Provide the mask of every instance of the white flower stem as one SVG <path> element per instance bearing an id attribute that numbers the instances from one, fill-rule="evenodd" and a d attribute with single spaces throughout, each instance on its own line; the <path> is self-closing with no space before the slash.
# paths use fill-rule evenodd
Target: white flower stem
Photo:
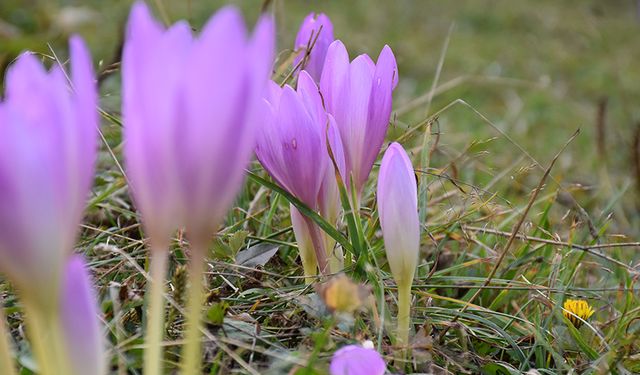
<path id="1" fill-rule="evenodd" d="M 203 284 L 203 276 L 205 268 L 205 257 L 206 241 L 196 239 L 192 241 L 191 254 L 189 262 L 189 288 L 188 299 L 186 309 L 186 322 L 185 343 L 182 354 L 182 375 L 192 375 L 201 374 L 201 315 L 204 297 Z"/>
<path id="2" fill-rule="evenodd" d="M 307 256 L 301 257 L 305 279 L 305 284 L 309 285 L 313 283 L 316 277 L 318 268 L 317 263 L 315 259 L 315 254 L 307 254 Z M 302 253 L 303 249 L 300 249 L 301 254 Z"/>
<path id="3" fill-rule="evenodd" d="M 398 283 L 398 315 L 397 320 L 398 324 L 397 329 L 397 346 L 401 348 L 402 357 L 405 358 L 406 349 L 409 344 L 409 336 L 411 317 L 410 313 L 411 303 L 411 291 L 412 281 L 407 282 L 402 282 Z"/>
<path id="4" fill-rule="evenodd" d="M 164 323 L 165 310 L 164 293 L 164 289 L 167 267 L 168 254 L 165 248 L 157 248 L 153 247 L 151 252 L 149 269 L 150 279 L 148 282 L 148 288 L 149 302 L 147 314 L 146 337 L 145 339 L 147 347 L 144 357 L 144 374 L 155 375 L 163 374 L 162 367 L 163 356 L 162 351 L 162 342 L 165 330 Z"/>
<path id="5" fill-rule="evenodd" d="M 49 375 L 70 374 L 68 359 L 65 349 L 66 345 L 61 327 L 60 317 L 57 310 L 57 305 L 47 307 L 37 304 L 25 302 L 25 315 L 28 325 L 27 330 L 29 333 L 30 342 L 39 367 L 39 373 L 42 375 Z"/>
<path id="6" fill-rule="evenodd" d="M 317 263 L 320 270 L 320 274 L 323 275 L 330 273 L 331 271 L 328 264 L 327 255 L 324 245 L 324 241 L 321 237 L 319 230 L 313 221 L 309 218 L 305 216 L 304 219 L 307 225 L 314 249 L 315 254 Z"/>

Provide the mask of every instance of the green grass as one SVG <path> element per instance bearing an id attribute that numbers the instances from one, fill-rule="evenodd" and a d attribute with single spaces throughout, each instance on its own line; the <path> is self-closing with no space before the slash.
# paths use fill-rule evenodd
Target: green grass
<path id="1" fill-rule="evenodd" d="M 396 114 L 387 140 L 400 140 L 413 156 L 421 185 L 429 188 L 420 265 L 413 288 L 414 364 L 400 368 L 392 362 L 396 289 L 386 263 L 373 197 L 377 167 L 363 198 L 362 229 L 374 262 L 367 272 L 357 274 L 376 291 L 375 308 L 364 308 L 349 319 L 335 318 L 325 312 L 314 289 L 305 286 L 290 223 L 287 198 L 257 179 L 249 179 L 212 248 L 208 280 L 208 305 L 203 309 L 211 335 L 203 347 L 207 373 L 324 374 L 331 352 L 343 345 L 371 338 L 388 360 L 390 371 L 514 374 L 535 369 L 540 373 L 639 373 L 640 368 L 637 245 L 615 245 L 639 240 L 639 199 L 633 140 L 640 120 L 640 43 L 635 4 L 630 1 L 470 1 L 448 2 L 424 1 L 372 2 L 366 0 L 321 2 L 275 1 L 273 5 L 278 23 L 279 51 L 289 50 L 302 17 L 310 11 L 325 11 L 334 22 L 336 36 L 344 40 L 352 55 L 365 52 L 375 56 L 384 44 L 390 44 L 399 62 L 400 83 L 394 97 Z M 141 335 L 147 252 L 121 169 L 121 141 L 119 76 L 116 72 L 102 83 L 103 132 L 106 138 L 78 249 L 89 258 L 113 346 L 111 363 L 123 373 L 140 374 L 143 343 Z M 0 66 L 5 66 L 25 47 L 50 55 L 47 45 L 63 57 L 69 32 L 78 32 L 89 42 L 100 72 L 113 61 L 130 1 L 47 2 L 10 0 L 0 7 Z M 220 1 L 163 2 L 171 20 L 187 17 L 197 29 L 220 4 Z M 171 280 L 168 297 L 181 305 L 185 292 L 184 255 L 188 245 L 179 233 L 173 244 L 170 262 Z M 23 336 L 21 308 L 10 286 L 5 283 L 5 306 L 21 364 L 29 365 L 29 350 Z M 520 228 L 520 237 L 509 247 L 492 280 L 484 285 L 549 164 L 577 129 L 581 132 L 563 151 Z M 560 306 L 566 297 L 587 299 L 597 312 L 577 331 L 562 318 Z M 178 365 L 183 318 L 173 307 L 167 317 L 167 367 Z M 240 265 L 235 254 L 262 243 L 280 247 L 264 267 Z M 59 11 L 82 3 L 92 20 L 65 30 L 60 24 Z M 608 102 L 604 125 L 604 153 L 598 149 L 597 107 L 604 97 Z M 427 170 L 419 166 L 425 131 L 431 132 L 429 147 L 433 149 Z M 237 2 L 252 23 L 258 17 L 259 2 Z M 256 162 L 250 168 L 258 176 L 267 176 Z M 482 286 L 480 294 L 466 309 L 466 303 Z M 336 229 L 347 236 L 346 223 Z M 436 87 L 431 102 L 427 92 Z M 442 58 L 441 74 L 435 74 Z"/>

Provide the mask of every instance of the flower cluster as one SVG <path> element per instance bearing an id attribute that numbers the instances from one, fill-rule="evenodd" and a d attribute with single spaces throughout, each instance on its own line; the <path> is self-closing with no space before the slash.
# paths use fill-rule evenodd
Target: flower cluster
<path id="1" fill-rule="evenodd" d="M 150 255 L 145 337 L 144 374 L 162 374 L 165 306 L 163 294 L 167 275 L 167 257 L 174 232 L 184 228 L 189 244 L 189 293 L 185 317 L 186 331 L 181 363 L 183 375 L 200 373 L 202 284 L 208 245 L 238 193 L 253 152 L 273 181 L 332 225 L 339 225 L 345 205 L 357 214 L 370 175 L 384 142 L 391 116 L 393 91 L 398 83 L 398 70 L 392 48 L 384 46 L 375 61 L 365 54 L 351 60 L 343 42 L 334 39 L 333 27 L 327 15 L 308 15 L 296 37 L 293 81 L 287 83 L 270 81 L 276 44 L 273 17 L 263 14 L 250 35 L 239 11 L 232 7 L 220 9 L 196 36 L 184 20 L 167 27 L 157 21 L 142 1 L 133 4 L 127 25 L 121 65 L 124 152 L 127 182 L 149 243 Z M 41 374 L 104 374 L 107 358 L 94 288 L 85 262 L 72 251 L 94 173 L 97 148 L 98 97 L 89 53 L 78 36 L 70 40 L 71 81 L 57 65 L 48 73 L 33 54 L 25 53 L 7 70 L 4 99 L 0 106 L 0 270 L 18 289 L 24 304 L 33 346 Z M 417 263 L 420 238 L 416 185 L 410 158 L 400 144 L 394 142 L 383 155 L 377 187 L 378 210 L 389 266 L 399 288 L 398 343 L 406 345 L 410 319 L 410 291 Z M 343 250 L 317 223 L 292 204 L 291 219 L 307 282 L 314 282 L 314 277 L 343 270 Z M 349 345 L 336 353 L 330 369 L 332 374 L 385 373 L 385 361 L 372 349 Z M 9 364 L 3 370 L 10 375 L 13 371 Z"/>

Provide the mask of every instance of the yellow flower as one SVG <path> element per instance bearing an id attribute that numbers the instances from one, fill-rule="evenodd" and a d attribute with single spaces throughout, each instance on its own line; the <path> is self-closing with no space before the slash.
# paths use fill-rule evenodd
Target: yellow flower
<path id="1" fill-rule="evenodd" d="M 570 320 L 574 327 L 580 328 L 583 323 L 583 320 L 587 320 L 594 312 L 593 308 L 589 305 L 587 301 L 583 300 L 575 300 L 569 299 L 564 302 L 563 309 L 563 314 L 566 318 Z"/>

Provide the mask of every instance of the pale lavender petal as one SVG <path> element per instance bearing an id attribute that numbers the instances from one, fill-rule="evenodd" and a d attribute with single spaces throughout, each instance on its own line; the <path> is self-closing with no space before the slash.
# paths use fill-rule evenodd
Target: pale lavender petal
<path id="1" fill-rule="evenodd" d="M 243 170 L 248 160 L 237 155 L 238 142 L 247 137 L 246 114 L 246 97 L 249 93 L 250 81 L 246 73 L 248 55 L 246 45 L 247 39 L 244 21 L 236 8 L 226 7 L 221 10 L 208 22 L 195 46 L 188 62 L 185 80 L 184 95 L 176 105 L 183 106 L 184 122 L 190 126 L 182 126 L 180 137 L 176 139 L 180 169 L 181 192 L 184 202 L 186 225 L 196 231 L 212 231 L 227 210 L 238 189 Z M 216 223 L 210 223 L 210 217 L 216 218 Z"/>
<path id="2" fill-rule="evenodd" d="M 74 192 L 76 197 L 89 190 L 93 182 L 93 172 L 97 154 L 97 130 L 99 123 L 97 107 L 98 103 L 97 90 L 94 73 L 90 56 L 86 46 L 80 37 L 74 35 L 70 40 L 71 75 L 74 92 L 73 105 L 78 109 L 74 112 L 75 118 L 71 132 L 77 134 L 76 144 L 77 148 L 77 154 L 69 156 L 79 163 L 77 170 L 78 174 L 79 191 Z M 79 205 L 77 215 L 81 216 L 86 197 L 78 200 Z M 81 217 L 75 218 L 78 222 Z"/>
<path id="3" fill-rule="evenodd" d="M 383 359 L 379 353 L 373 349 L 369 349 L 356 345 L 348 345 L 335 352 L 330 363 L 330 375 L 383 375 L 386 370 L 386 365 Z"/>
<path id="4" fill-rule="evenodd" d="M 89 274 L 80 256 L 73 256 L 67 263 L 63 278 L 62 289 L 60 304 L 61 309 L 60 314 L 62 322 L 62 327 L 66 345 L 66 350 L 74 375 L 99 375 L 105 373 L 106 367 L 104 340 L 101 329 L 97 306 L 97 300 Z"/>
<path id="5" fill-rule="evenodd" d="M 365 55 L 360 55 L 350 64 L 349 77 L 346 90 L 347 94 L 344 102 L 334 113 L 342 139 L 345 145 L 346 169 L 348 178 L 352 174 L 359 192 L 367 178 L 372 166 L 367 167 L 363 162 L 366 155 L 373 152 L 377 153 L 383 140 L 370 144 L 366 144 L 366 135 L 369 130 L 368 121 L 370 97 L 372 81 L 373 62 Z"/>
<path id="6" fill-rule="evenodd" d="M 269 80 L 265 93 L 264 97 L 271 106 L 277 110 L 280 105 L 280 100 L 282 93 L 282 87 L 273 81 Z"/>
<path id="7" fill-rule="evenodd" d="M 182 218 L 179 179 L 175 172 L 178 167 L 174 154 L 176 150 L 175 141 L 181 131 L 183 111 L 177 103 L 180 97 L 178 93 L 186 67 L 186 61 L 193 42 L 189 26 L 183 22 L 176 24 L 169 30 L 163 31 L 150 14 L 145 4 L 140 2 L 135 4 L 130 15 L 122 61 L 123 77 L 123 110 L 125 149 L 125 162 L 132 192 L 135 202 L 143 217 L 143 223 L 153 242 L 160 242 L 166 244 L 172 231 L 178 226 Z"/>
<path id="8" fill-rule="evenodd" d="M 349 70 L 350 63 L 348 53 L 344 45 L 340 40 L 335 40 L 329 47 L 326 58 L 321 79 L 320 86 L 328 112 L 336 116 L 334 112 L 341 108 L 341 102 L 345 94 L 344 91 Z"/>
<path id="9" fill-rule="evenodd" d="M 388 261 L 392 272 L 397 283 L 413 280 L 418 258 L 420 239 L 420 224 L 417 209 L 417 189 L 414 171 L 410 159 L 400 144 L 394 143 L 389 146 L 383 157 L 378 180 L 377 197 L 379 217 Z"/>
<path id="10" fill-rule="evenodd" d="M 360 180 L 358 181 L 362 186 L 366 181 L 384 140 L 389 124 L 392 106 L 392 92 L 398 78 L 397 68 L 394 56 L 390 48 L 386 45 L 381 52 L 373 75 L 367 119 L 366 121 L 367 125 L 364 140 L 364 144 L 369 146 L 362 150 L 363 153 L 359 168 L 360 172 Z"/>
<path id="11" fill-rule="evenodd" d="M 322 101 L 318 87 L 313 80 L 313 78 L 306 71 L 302 71 L 299 75 L 297 85 L 297 90 L 305 104 L 305 108 L 314 121 L 314 122 L 318 124 L 323 134 L 327 124 L 327 115 L 322 103 Z"/>
<path id="12" fill-rule="evenodd" d="M 334 225 L 338 217 L 341 205 L 336 173 L 333 163 L 330 159 L 327 168 L 319 194 L 319 203 L 321 215 Z M 341 138 L 333 117 L 329 114 L 329 127 L 327 130 L 328 141 L 337 167 L 343 181 L 345 181 L 345 164 L 343 147 Z"/>
<path id="13" fill-rule="evenodd" d="M 333 26 L 329 18 L 324 14 L 317 14 L 311 13 L 306 16 L 301 25 L 295 40 L 295 50 L 300 51 L 312 45 L 312 49 L 307 62 L 305 66 L 299 67 L 308 71 L 312 78 L 319 83 L 323 68 L 329 45 L 334 41 Z M 295 67 L 303 58 L 306 52 L 300 52 L 293 62 Z"/>

